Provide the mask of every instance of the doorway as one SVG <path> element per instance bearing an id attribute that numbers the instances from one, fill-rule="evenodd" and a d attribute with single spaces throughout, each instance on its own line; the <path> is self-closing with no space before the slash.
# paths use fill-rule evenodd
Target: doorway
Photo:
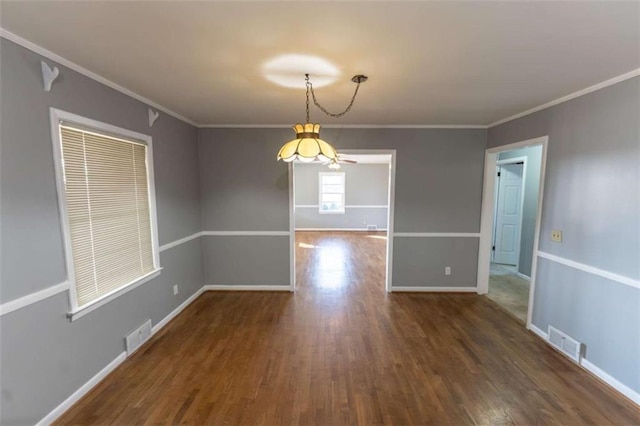
<path id="1" fill-rule="evenodd" d="M 340 150 L 342 161 L 339 169 L 331 169 L 326 165 L 315 163 L 293 163 L 290 167 L 291 198 L 290 215 L 292 265 L 292 290 L 331 291 L 360 291 L 359 287 L 374 286 L 373 291 L 384 292 L 389 290 L 392 258 L 392 242 L 387 236 L 392 234 L 395 175 L 395 150 Z"/>
<path id="2" fill-rule="evenodd" d="M 533 310 L 533 296 L 535 289 L 535 274 L 543 190 L 547 136 L 490 149 L 486 151 L 478 273 L 478 293 L 485 294 L 502 308 L 529 327 Z"/>

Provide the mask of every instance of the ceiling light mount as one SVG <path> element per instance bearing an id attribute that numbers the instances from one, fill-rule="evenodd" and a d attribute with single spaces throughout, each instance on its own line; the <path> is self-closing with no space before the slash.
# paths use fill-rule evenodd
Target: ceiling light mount
<path id="1" fill-rule="evenodd" d="M 358 92 L 361 83 L 365 82 L 368 78 L 363 75 L 356 75 L 351 80 L 356 84 L 356 88 L 352 97 L 348 105 L 345 110 L 339 113 L 332 113 L 327 110 L 318 103 L 309 74 L 305 74 L 306 96 L 306 124 L 296 124 L 293 128 L 296 134 L 296 139 L 290 141 L 284 144 L 278 153 L 277 160 L 282 160 L 286 162 L 290 162 L 297 160 L 304 162 L 311 162 L 315 161 L 328 162 L 337 165 L 338 159 L 338 155 L 335 149 L 328 143 L 320 138 L 320 124 L 310 123 L 310 93 L 314 103 L 321 111 L 330 116 L 336 118 L 340 117 L 349 112 L 352 107 Z"/>

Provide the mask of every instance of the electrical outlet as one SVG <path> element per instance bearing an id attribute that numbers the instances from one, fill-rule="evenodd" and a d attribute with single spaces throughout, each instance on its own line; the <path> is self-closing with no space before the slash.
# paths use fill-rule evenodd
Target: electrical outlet
<path id="1" fill-rule="evenodd" d="M 451 267 L 447 266 L 446 268 L 445 266 L 445 275 L 451 275 Z"/>
<path id="2" fill-rule="evenodd" d="M 178 294 L 178 286 L 177 284 L 173 286 L 173 294 L 176 295 Z"/>
<path id="3" fill-rule="evenodd" d="M 552 230 L 551 233 L 551 240 L 555 242 L 562 242 L 562 230 Z"/>

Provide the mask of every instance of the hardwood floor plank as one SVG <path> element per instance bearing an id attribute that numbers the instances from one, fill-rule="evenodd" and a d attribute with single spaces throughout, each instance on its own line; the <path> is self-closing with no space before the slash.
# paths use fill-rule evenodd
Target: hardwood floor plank
<path id="1" fill-rule="evenodd" d="M 546 345 L 488 298 L 471 294 L 386 293 L 384 288 L 385 234 L 304 232 L 297 234 L 297 293 L 265 292 L 206 292 L 60 418 L 57 424 L 312 425 L 358 424 L 362 425 L 561 424 L 640 424 L 639 409 Z"/>

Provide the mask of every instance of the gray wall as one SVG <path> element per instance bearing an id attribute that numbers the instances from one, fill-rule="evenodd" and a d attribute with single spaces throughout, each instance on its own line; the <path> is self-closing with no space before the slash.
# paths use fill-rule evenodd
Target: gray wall
<path id="1" fill-rule="evenodd" d="M 66 281 L 62 236 L 58 210 L 49 117 L 49 106 L 153 136 L 153 141 L 159 239 L 161 245 L 201 231 L 197 150 L 197 129 L 162 113 L 152 129 L 148 127 L 146 105 L 59 65 L 61 74 L 49 94 L 43 90 L 39 55 L 0 38 L 1 194 L 1 251 L 0 300 L 4 303 Z M 149 318 L 156 324 L 203 285 L 202 245 L 200 238 L 160 253 L 160 261 L 164 268 L 161 275 L 72 323 L 65 317 L 70 308 L 68 293 L 62 293 L 2 316 L 0 320 L 1 425 L 32 424 L 44 417 L 124 350 L 123 336 Z M 172 287 L 179 283 L 180 295 L 173 296 Z"/>
<path id="2" fill-rule="evenodd" d="M 479 232 L 481 194 L 486 131 L 480 129 L 327 129 L 322 131 L 322 137 L 340 149 L 395 149 L 397 153 L 395 204 L 395 232 L 433 232 L 438 233 Z M 289 231 L 288 174 L 287 164 L 273 160 L 281 145 L 293 137 L 291 130 L 283 128 L 238 129 L 201 129 L 199 134 L 203 223 L 206 231 Z M 473 238 L 466 249 L 460 252 L 450 239 L 416 238 L 401 243 L 399 236 L 395 241 L 393 283 L 398 286 L 476 286 L 478 240 Z M 244 265 L 258 265 L 259 274 L 246 268 L 232 272 L 221 266 L 214 267 L 218 255 L 224 252 L 230 238 L 221 236 L 207 236 L 205 246 L 206 282 L 219 285 L 240 283 L 249 284 L 257 277 L 262 277 L 260 283 L 279 286 L 289 270 L 289 251 L 282 248 L 289 236 L 255 236 L 235 243 L 228 257 L 243 255 Z M 282 266 L 277 271 L 261 267 L 261 262 L 252 247 L 258 239 L 264 247 L 272 247 L 271 260 Z M 452 267 L 452 276 L 444 276 L 444 266 L 454 263 L 461 266 Z M 416 249 L 423 255 L 415 256 Z"/>
<path id="3" fill-rule="evenodd" d="M 375 225 L 380 229 L 386 229 L 387 225 L 389 186 L 389 164 L 342 164 L 339 172 L 345 173 L 345 214 L 319 214 L 319 172 L 333 172 L 324 164 L 295 164 L 294 170 L 295 206 L 295 228 L 344 229 L 366 229 L 368 225 Z M 383 207 L 368 207 L 366 206 L 385 206 Z M 304 205 L 313 207 L 299 207 Z"/>
<path id="4" fill-rule="evenodd" d="M 640 129 L 637 121 L 640 116 L 640 78 L 636 77 L 581 97 L 489 129 L 488 144 L 492 147 L 545 135 L 549 136 L 541 229 L 540 250 L 558 256 L 638 280 L 640 276 Z M 618 380 L 636 391 L 640 391 L 640 290 L 543 259 L 537 279 L 533 323 L 545 332 L 550 324 L 585 342 L 587 359 Z M 563 243 L 555 243 L 550 240 L 551 229 L 563 230 Z"/>
<path id="5" fill-rule="evenodd" d="M 534 146 L 525 148 L 507 151 L 499 154 L 499 160 L 521 157 L 526 157 L 526 170 L 522 218 L 520 249 L 518 266 L 518 270 L 521 274 L 531 277 L 531 271 L 535 230 L 535 224 L 537 212 L 541 166 L 542 146 Z"/>

